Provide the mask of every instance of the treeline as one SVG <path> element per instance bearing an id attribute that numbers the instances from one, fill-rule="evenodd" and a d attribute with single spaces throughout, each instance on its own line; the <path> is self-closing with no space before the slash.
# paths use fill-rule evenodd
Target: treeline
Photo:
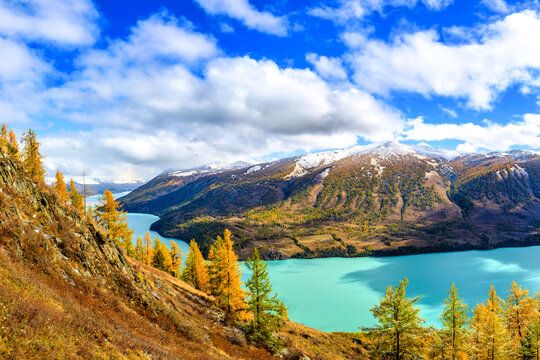
<path id="1" fill-rule="evenodd" d="M 62 173 L 58 170 L 54 182 L 49 189 L 61 204 L 79 212 L 90 221 L 94 221 L 104 229 L 126 254 L 146 264 L 169 273 L 184 280 L 199 290 L 213 297 L 216 303 L 225 312 L 225 322 L 235 322 L 243 328 L 249 340 L 254 343 L 275 350 L 282 346 L 281 342 L 273 335 L 284 326 L 288 310 L 273 292 L 268 276 L 267 264 L 261 259 L 257 248 L 246 262 L 246 266 L 253 274 L 246 284 L 246 290 L 242 289 L 241 274 L 238 259 L 233 250 L 230 230 L 225 229 L 223 238 L 219 235 L 209 250 L 208 261 L 205 260 L 195 241 L 191 241 L 190 250 L 183 268 L 182 263 L 183 253 L 173 240 L 169 248 L 157 238 L 153 242 L 148 232 L 143 239 L 139 235 L 133 247 L 133 230 L 129 229 L 125 210 L 121 210 L 112 193 L 108 189 L 104 192 L 101 202 L 95 209 L 85 208 L 84 199 L 77 190 L 72 179 L 67 187 Z M 31 180 L 41 186 L 45 186 L 45 172 L 39 143 L 35 133 L 31 130 L 24 134 L 22 152 L 12 129 L 8 131 L 7 126 L 3 123 L 0 133 L 0 150 L 4 155 L 21 164 L 23 169 Z"/>
<path id="2" fill-rule="evenodd" d="M 370 309 L 379 324 L 375 329 L 365 329 L 363 334 L 370 344 L 370 355 L 376 359 L 448 359 L 509 360 L 513 359 L 540 360 L 540 292 L 533 296 L 525 289 L 513 282 L 506 300 L 499 297 L 492 285 L 486 302 L 476 305 L 469 314 L 468 307 L 460 297 L 454 284 L 450 287 L 448 298 L 444 300 L 444 309 L 441 315 L 442 329 L 421 326 L 426 321 L 419 316 L 420 309 L 415 305 L 421 297 L 411 298 L 406 296 L 407 278 L 397 286 L 389 286 L 379 304 Z"/>

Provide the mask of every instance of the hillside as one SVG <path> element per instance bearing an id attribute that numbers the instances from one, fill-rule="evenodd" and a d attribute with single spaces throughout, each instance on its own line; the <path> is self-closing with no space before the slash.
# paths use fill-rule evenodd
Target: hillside
<path id="1" fill-rule="evenodd" d="M 182 239 L 195 238 L 205 253 L 215 237 L 226 227 L 233 228 L 240 257 L 247 257 L 254 247 L 261 247 L 263 256 L 270 259 L 302 257 L 388 255 L 470 249 L 483 249 L 504 246 L 519 246 L 539 243 L 538 230 L 540 223 L 540 157 L 535 152 L 525 151 L 484 154 L 463 154 L 422 145 L 407 145 L 392 142 L 312 154 L 236 169 L 229 169 L 210 173 L 194 171 L 164 173 L 121 200 L 127 211 L 151 213 L 162 217 L 152 228 L 167 236 Z"/>
<path id="2" fill-rule="evenodd" d="M 179 280 L 124 256 L 123 252 L 93 220 L 70 206 L 62 205 L 48 186 L 31 182 L 17 164 L 0 152 L 0 319 L 0 358 L 5 359 L 271 359 L 276 358 L 266 350 L 248 345 L 241 330 L 224 321 L 222 312 L 214 306 L 211 298 Z M 358 342 L 342 334 L 327 334 L 289 322 L 280 335 L 286 346 L 282 353 L 288 359 L 339 359 L 364 358 L 364 351 Z"/>

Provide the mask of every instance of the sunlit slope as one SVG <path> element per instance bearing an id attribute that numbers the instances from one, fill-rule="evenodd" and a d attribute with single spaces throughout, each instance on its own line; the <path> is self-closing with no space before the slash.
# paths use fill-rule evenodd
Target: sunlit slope
<path id="1" fill-rule="evenodd" d="M 214 304 L 213 299 L 175 278 L 126 257 L 120 248 L 92 218 L 67 205 L 61 204 L 56 195 L 48 186 L 31 182 L 17 163 L 7 158 L 0 152 L 0 358 L 5 359 L 271 359 L 276 358 L 266 350 L 248 345 L 242 331 L 233 325 L 224 323 L 224 315 Z M 361 346 L 346 336 L 323 333 L 289 322 L 281 335 L 289 353 L 329 359 L 365 358 Z"/>
<path id="2" fill-rule="evenodd" d="M 463 155 L 426 146 L 409 146 L 392 142 L 379 145 L 321 153 L 208 174 L 192 173 L 164 174 L 123 200 L 127 211 L 149 212 L 163 217 L 153 228 L 165 235 L 182 239 L 196 238 L 204 252 L 213 238 L 227 227 L 232 227 L 237 239 L 237 250 L 242 254 L 248 254 L 254 246 L 264 246 L 263 255 L 269 258 L 335 256 L 355 256 L 374 253 L 394 254 L 514 245 L 534 242 L 538 227 L 540 175 L 538 169 L 539 157 L 536 153 L 517 151 L 501 154 Z M 182 179 L 182 184 L 164 195 L 163 189 L 174 178 Z M 132 201 L 139 196 L 143 193 L 147 201 Z"/>

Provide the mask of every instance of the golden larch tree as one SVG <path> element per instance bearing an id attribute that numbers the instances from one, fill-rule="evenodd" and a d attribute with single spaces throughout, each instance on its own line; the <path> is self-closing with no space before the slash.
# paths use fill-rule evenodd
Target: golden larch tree
<path id="1" fill-rule="evenodd" d="M 130 256 L 134 256 L 134 250 L 132 242 L 133 236 L 133 230 L 130 229 L 127 222 L 126 212 L 119 209 L 119 205 L 115 200 L 113 194 L 107 189 L 104 193 L 101 202 L 101 206 L 96 209 L 96 215 L 98 220 L 108 231 L 112 239 L 114 239 Z"/>
<path id="2" fill-rule="evenodd" d="M 9 130 L 8 141 L 8 152 L 10 156 L 16 160 L 20 160 L 20 153 L 19 146 L 17 140 L 17 138 L 13 130 Z"/>
<path id="3" fill-rule="evenodd" d="M 212 261 L 218 260 L 218 263 L 214 265 L 217 272 L 216 280 L 223 282 L 215 287 L 220 290 L 217 295 L 220 304 L 228 316 L 232 316 L 241 315 L 247 308 L 244 301 L 245 293 L 241 286 L 241 270 L 238 263 L 238 259 L 233 249 L 233 243 L 231 239 L 231 233 L 227 228 L 224 232 L 223 243 L 214 252 L 217 254 Z"/>
<path id="4" fill-rule="evenodd" d="M 7 155 L 8 151 L 8 146 L 7 148 L 8 142 L 8 136 L 7 125 L 4 123 L 3 123 L 0 129 L 0 150 L 3 152 Z"/>
<path id="5" fill-rule="evenodd" d="M 143 262 L 144 262 L 145 256 L 145 249 L 143 243 L 143 241 L 140 235 L 138 235 L 136 240 L 135 253 L 135 258 L 140 261 Z"/>
<path id="6" fill-rule="evenodd" d="M 40 144 L 38 140 L 34 131 L 30 129 L 28 132 L 23 135 L 23 164 L 25 169 L 29 176 L 32 181 L 37 183 L 44 182 L 45 171 L 42 163 L 43 157 L 40 152 Z"/>
<path id="7" fill-rule="evenodd" d="M 84 211 L 84 205 L 82 197 L 78 191 L 75 184 L 73 179 L 71 179 L 70 182 L 68 190 L 71 204 L 77 209 L 81 211 Z"/>
<path id="8" fill-rule="evenodd" d="M 475 324 L 477 328 L 477 333 L 478 343 L 476 347 L 476 353 L 477 359 L 486 359 L 494 360 L 511 359 L 509 342 L 510 338 L 503 316 L 503 308 L 504 304 L 502 300 L 496 293 L 494 286 L 491 286 L 488 298 L 485 304 L 476 307 L 474 316 L 478 316 L 478 324 Z"/>
<path id="9" fill-rule="evenodd" d="M 57 170 L 56 174 L 54 187 L 58 196 L 58 198 L 62 204 L 65 204 L 67 200 L 68 196 L 66 185 L 63 174 L 58 170 Z"/>
<path id="10" fill-rule="evenodd" d="M 143 262 L 148 265 L 150 265 L 152 261 L 153 257 L 154 254 L 152 245 L 153 243 L 152 239 L 149 232 L 146 232 L 143 242 L 144 246 L 144 257 Z"/>
<path id="11" fill-rule="evenodd" d="M 208 272 L 206 263 L 200 250 L 196 242 L 192 239 L 190 243 L 189 250 L 186 261 L 184 269 L 182 273 L 182 280 L 183 280 L 189 283 L 199 290 L 207 292 L 209 290 L 208 281 Z"/>
<path id="12" fill-rule="evenodd" d="M 505 312 L 507 326 L 512 338 L 511 342 L 513 355 L 517 357 L 522 342 L 527 333 L 527 325 L 536 317 L 537 305 L 533 298 L 529 294 L 529 290 L 523 288 L 513 281 L 506 301 Z"/>
<path id="13" fill-rule="evenodd" d="M 170 274 L 176 277 L 180 277 L 182 266 L 182 258 L 183 256 L 182 251 L 178 246 L 178 245 L 175 241 L 171 241 L 170 245 L 170 249 L 169 253 L 171 258 L 171 266 L 169 270 Z"/>

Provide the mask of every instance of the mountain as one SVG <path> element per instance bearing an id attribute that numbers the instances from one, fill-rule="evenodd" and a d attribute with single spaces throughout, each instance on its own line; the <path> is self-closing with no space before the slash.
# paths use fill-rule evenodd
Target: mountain
<path id="1" fill-rule="evenodd" d="M 53 190 L 48 186 L 31 182 L 19 164 L 5 157 L 0 149 L 0 320 L 0 359 L 270 359 L 275 359 L 274 355 L 264 349 L 248 345 L 241 328 L 224 320 L 224 315 L 215 305 L 215 300 L 179 280 L 127 257 L 102 227 L 89 216 L 59 202 Z M 286 328 L 278 335 L 286 345 L 282 353 L 284 359 L 365 359 L 365 351 L 360 340 L 344 334 L 328 334 L 287 321 Z"/>
<path id="2" fill-rule="evenodd" d="M 131 191 L 140 187 L 147 182 L 138 180 L 134 182 L 124 183 L 102 182 L 90 184 L 86 184 L 86 195 L 92 195 L 101 194 L 107 189 L 113 192 L 120 192 Z M 84 185 L 79 183 L 75 182 L 76 187 L 81 194 L 85 193 L 84 192 Z"/>
<path id="3" fill-rule="evenodd" d="M 236 236 L 236 248 L 241 257 L 248 256 L 254 247 L 260 247 L 265 258 L 276 259 L 298 257 L 389 255 L 469 249 L 485 249 L 503 246 L 520 246 L 539 243 L 540 213 L 540 157 L 537 152 L 516 150 L 504 153 L 466 154 L 431 147 L 427 145 L 405 145 L 396 141 L 317 153 L 234 169 L 206 172 L 164 173 L 122 199 L 124 207 L 127 211 L 152 213 L 162 218 L 152 228 L 167 236 L 187 240 L 194 238 L 205 253 L 217 234 L 229 227 Z"/>

